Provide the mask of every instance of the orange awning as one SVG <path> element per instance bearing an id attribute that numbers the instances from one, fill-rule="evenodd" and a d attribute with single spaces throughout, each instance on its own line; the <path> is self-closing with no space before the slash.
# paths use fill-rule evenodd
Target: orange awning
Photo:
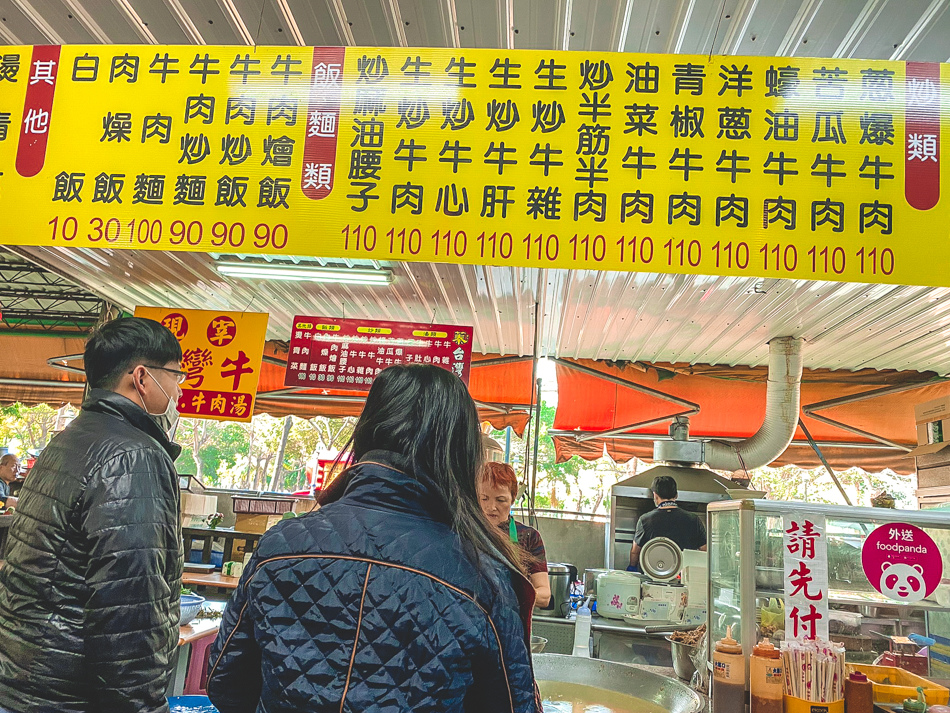
<path id="1" fill-rule="evenodd" d="M 730 367 L 632 363 L 612 364 L 579 359 L 576 364 L 699 404 L 701 411 L 690 417 L 690 433 L 697 438 L 748 438 L 759 428 L 764 417 L 767 367 Z M 950 382 L 927 384 L 937 376 L 931 373 L 865 370 L 852 372 L 805 369 L 802 387 L 802 406 L 894 386 L 915 386 L 919 387 L 865 401 L 836 406 L 818 414 L 909 448 L 916 445 L 913 405 L 950 393 Z M 559 399 L 554 431 L 602 432 L 680 412 L 684 407 L 574 369 L 566 359 L 557 364 Z M 887 467 L 901 473 L 914 473 L 914 461 L 895 449 L 883 449 L 877 441 L 804 415 L 804 423 L 834 468 L 857 466 L 873 471 Z M 605 447 L 613 459 L 624 462 L 633 457 L 652 458 L 652 441 L 613 438 L 578 441 L 573 436 L 561 434 L 554 437 L 559 461 L 577 455 L 590 460 L 601 456 Z M 773 465 L 796 464 L 805 468 L 822 465 L 807 443 L 801 429 L 796 429 L 795 442 Z M 666 435 L 669 423 L 661 423 L 629 431 L 635 434 Z"/>
<path id="2" fill-rule="evenodd" d="M 52 368 L 46 362 L 51 357 L 83 353 L 85 338 L 53 336 L 0 335 L 0 403 L 6 405 L 17 402 L 29 405 L 46 403 L 56 407 L 69 403 L 79 405 L 83 400 L 85 381 L 84 376 Z"/>
<path id="3" fill-rule="evenodd" d="M 58 407 L 66 403 L 78 405 L 82 402 L 85 382 L 83 375 L 56 369 L 46 364 L 49 358 L 83 354 L 86 339 L 42 336 L 0 335 L 0 404 L 19 402 L 29 405 L 45 403 Z M 529 419 L 525 406 L 530 403 L 532 367 L 530 358 L 506 358 L 479 355 L 474 356 L 469 391 L 480 405 L 480 417 L 500 429 L 510 425 L 521 436 Z M 286 360 L 287 346 L 280 342 L 267 342 L 264 352 L 266 360 L 262 367 L 256 413 L 265 413 L 277 417 L 293 415 L 303 418 L 359 416 L 366 393 L 332 390 L 311 390 L 260 399 L 265 392 L 284 390 L 284 366 L 272 362 Z M 82 360 L 68 362 L 72 368 L 81 368 Z"/>

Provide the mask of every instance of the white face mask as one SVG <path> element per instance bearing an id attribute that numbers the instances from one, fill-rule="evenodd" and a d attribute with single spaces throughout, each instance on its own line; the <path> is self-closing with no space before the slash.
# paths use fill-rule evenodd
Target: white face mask
<path id="1" fill-rule="evenodd" d="M 177 402 L 169 396 L 160 383 L 151 373 L 146 367 L 146 371 L 168 400 L 167 406 L 163 412 L 156 414 L 149 412 L 140 393 L 140 398 L 143 408 L 146 412 L 153 420 L 166 434 L 170 434 L 175 426 L 179 419 L 179 414 L 177 408 Z"/>

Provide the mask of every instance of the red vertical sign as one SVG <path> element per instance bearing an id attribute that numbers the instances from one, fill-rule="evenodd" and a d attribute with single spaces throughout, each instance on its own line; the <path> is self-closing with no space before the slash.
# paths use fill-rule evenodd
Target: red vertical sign
<path id="1" fill-rule="evenodd" d="M 341 47 L 315 47 L 311 72 L 311 82 L 307 129 L 304 146 L 304 155 L 302 179 L 303 194 L 314 200 L 322 199 L 329 195 L 333 187 L 337 138 L 339 133 L 340 104 L 343 82 L 343 68 L 345 49 Z"/>
<path id="2" fill-rule="evenodd" d="M 16 167 L 18 174 L 24 177 L 36 176 L 44 167 L 49 130 L 51 122 L 53 102 L 56 80 L 59 71 L 60 45 L 42 46 L 34 46 L 29 70 L 27 90 L 21 122 L 16 160 Z"/>
<path id="3" fill-rule="evenodd" d="M 928 210 L 937 205 L 940 192 L 940 65 L 936 63 L 906 62 L 905 91 L 906 118 L 905 125 L 905 197 L 910 205 L 919 210 Z"/>

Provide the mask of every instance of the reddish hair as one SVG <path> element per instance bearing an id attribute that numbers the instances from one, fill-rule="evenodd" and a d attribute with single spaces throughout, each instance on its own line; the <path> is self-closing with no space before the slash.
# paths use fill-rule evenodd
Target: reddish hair
<path id="1" fill-rule="evenodd" d="M 512 467 L 506 463 L 494 461 L 490 461 L 484 465 L 480 475 L 480 479 L 488 482 L 491 486 L 501 488 L 507 488 L 511 493 L 513 503 L 517 498 L 519 487 L 518 479 Z"/>

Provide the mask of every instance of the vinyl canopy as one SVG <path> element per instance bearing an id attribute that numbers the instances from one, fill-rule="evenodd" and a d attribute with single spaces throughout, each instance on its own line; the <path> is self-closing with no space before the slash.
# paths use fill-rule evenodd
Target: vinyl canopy
<path id="1" fill-rule="evenodd" d="M 622 426 L 642 423 L 689 410 L 682 405 L 636 389 L 639 385 L 699 406 L 699 412 L 690 416 L 690 435 L 698 439 L 744 439 L 756 432 L 764 419 L 767 372 L 765 367 L 730 367 L 579 360 L 559 360 L 556 366 L 559 397 L 553 432 L 559 462 L 576 455 L 591 461 L 606 453 L 623 463 L 634 457 L 652 459 L 654 437 L 667 437 L 668 420 L 616 433 Z M 950 382 L 939 381 L 934 373 L 866 370 L 850 372 L 806 368 L 802 385 L 802 421 L 832 466 L 837 469 L 857 466 L 872 472 L 890 468 L 899 473 L 914 473 L 914 460 L 905 453 L 916 445 L 914 404 L 950 394 Z M 772 465 L 794 464 L 810 468 L 822 465 L 801 428 L 797 428 L 792 445 Z M 887 389 L 883 395 L 851 403 L 848 397 Z M 836 399 L 847 402 L 814 410 L 814 416 L 808 414 L 809 406 Z M 630 382 L 633 386 L 606 380 L 598 375 Z M 829 424 L 821 418 L 832 420 L 844 426 Z M 599 432 L 611 432 L 605 438 L 595 435 Z"/>
<path id="2" fill-rule="evenodd" d="M 83 354 L 85 339 L 48 336 L 0 335 L 0 403 L 47 404 L 58 406 L 68 403 L 79 405 L 83 399 L 85 380 L 83 374 L 51 367 L 47 360 Z M 526 407 L 530 404 L 532 393 L 532 364 L 530 358 L 499 358 L 495 355 L 474 356 L 469 390 L 479 407 L 479 417 L 500 429 L 510 425 L 521 436 L 529 419 Z M 293 415 L 303 418 L 358 416 L 362 410 L 366 392 L 326 390 L 289 390 L 284 388 L 284 373 L 287 348 L 284 342 L 270 341 L 265 344 L 265 358 L 259 383 L 256 412 L 278 417 Z M 81 358 L 58 363 L 81 371 Z"/>

